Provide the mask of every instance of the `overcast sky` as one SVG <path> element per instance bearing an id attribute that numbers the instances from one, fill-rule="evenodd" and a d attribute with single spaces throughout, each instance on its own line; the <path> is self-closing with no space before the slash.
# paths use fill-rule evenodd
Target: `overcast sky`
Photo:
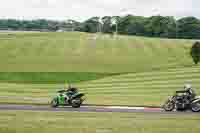
<path id="1" fill-rule="evenodd" d="M 129 14 L 145 16 L 157 15 L 170 16 L 174 16 L 178 18 L 186 16 L 194 16 L 200 18 L 200 0 L 0 0 L 1 4 L 0 5 L 0 18 L 6 18 L 29 19 L 34 19 L 43 18 L 57 20 L 62 20 L 73 19 L 81 21 L 93 16 L 117 15 L 122 15 Z"/>

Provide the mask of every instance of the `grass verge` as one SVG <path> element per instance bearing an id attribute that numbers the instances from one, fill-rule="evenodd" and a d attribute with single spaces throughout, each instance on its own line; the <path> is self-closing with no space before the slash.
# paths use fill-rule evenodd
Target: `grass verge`
<path id="1" fill-rule="evenodd" d="M 68 132 L 73 133 L 129 133 L 161 133 L 159 132 L 166 133 L 172 132 L 175 133 L 198 133 L 200 129 L 199 123 L 200 119 L 198 114 L 156 114 L 152 113 L 148 114 L 140 113 L 89 113 L 67 112 L 46 112 L 16 111 L 0 111 L 0 133 L 28 133 L 26 132 L 34 133 L 42 132 L 43 133 L 56 133 L 54 132 L 64 133 Z"/>
<path id="2" fill-rule="evenodd" d="M 73 86 L 79 87 L 81 92 L 86 93 L 87 100 L 86 98 L 85 104 L 93 104 L 116 105 L 125 105 L 148 106 L 158 106 L 162 105 L 169 96 L 173 95 L 176 90 L 183 89 L 183 85 L 188 82 L 192 84 L 198 94 L 200 94 L 200 66 L 195 67 L 175 69 L 171 69 L 166 71 L 157 71 L 138 73 L 133 73 L 117 75 L 103 78 L 96 80 L 82 82 L 78 83 L 74 83 Z M 35 84 L 13 83 L 0 83 L 0 94 L 1 92 L 0 101 L 2 103 L 15 103 L 44 104 L 48 104 L 51 99 L 56 93 L 56 91 L 63 88 L 64 84 Z"/>
<path id="3" fill-rule="evenodd" d="M 116 75 L 118 74 L 101 73 L 77 72 L 0 72 L 0 82 L 21 83 L 27 83 L 44 84 L 48 84 L 63 83 L 76 83 L 90 80 L 94 80 L 106 77 L 109 76 Z"/>

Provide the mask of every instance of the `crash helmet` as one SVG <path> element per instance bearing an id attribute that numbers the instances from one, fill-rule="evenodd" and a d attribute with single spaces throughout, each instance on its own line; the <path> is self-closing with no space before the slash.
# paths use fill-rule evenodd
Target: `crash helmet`
<path id="1" fill-rule="evenodd" d="M 185 83 L 184 88 L 186 91 L 192 89 L 192 85 L 190 84 L 186 84 Z"/>
<path id="2" fill-rule="evenodd" d="M 65 83 L 64 88 L 66 91 L 69 87 L 69 85 L 67 84 L 66 85 Z"/>

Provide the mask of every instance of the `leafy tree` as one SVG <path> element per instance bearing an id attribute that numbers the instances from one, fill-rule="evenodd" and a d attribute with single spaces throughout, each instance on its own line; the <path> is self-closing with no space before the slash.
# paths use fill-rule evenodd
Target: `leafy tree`
<path id="1" fill-rule="evenodd" d="M 99 31 L 99 17 L 93 17 L 85 21 L 83 26 L 82 27 L 82 31 L 87 32 L 89 32 L 94 33 Z"/>
<path id="2" fill-rule="evenodd" d="M 178 27 L 178 37 L 181 38 L 186 38 L 190 39 L 195 38 L 200 38 L 200 20 L 194 17 L 187 17 L 183 18 L 177 21 Z"/>
<path id="3" fill-rule="evenodd" d="M 176 27 L 176 22 L 174 18 L 172 17 L 155 16 L 151 16 L 153 17 L 148 18 L 145 25 L 146 35 L 157 37 L 175 37 Z"/>
<path id="4" fill-rule="evenodd" d="M 113 29 L 112 31 L 112 24 L 111 20 L 112 22 L 112 17 L 108 16 L 104 16 L 102 19 L 103 23 L 102 30 L 102 32 L 107 33 L 112 33 Z"/>
<path id="5" fill-rule="evenodd" d="M 195 64 L 198 64 L 200 61 L 200 42 L 195 42 L 192 47 L 190 53 L 193 60 Z"/>
<path id="6" fill-rule="evenodd" d="M 137 16 L 133 16 L 129 15 L 125 17 L 123 21 L 124 22 L 124 20 L 128 22 L 124 23 L 124 31 L 126 33 L 129 35 L 144 35 L 145 30 L 144 27 L 145 29 L 144 25 L 146 20 L 144 17 Z"/>

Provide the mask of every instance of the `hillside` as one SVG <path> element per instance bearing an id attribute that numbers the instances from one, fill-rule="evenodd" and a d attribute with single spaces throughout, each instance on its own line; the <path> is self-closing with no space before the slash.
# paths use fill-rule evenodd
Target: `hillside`
<path id="1" fill-rule="evenodd" d="M 73 33 L 18 33 L 0 34 L 0 71 L 3 72 L 90 72 L 113 73 L 135 72 L 139 72 L 155 70 L 164 70 L 167 68 L 173 68 L 177 67 L 190 66 L 192 62 L 189 56 L 189 48 L 191 47 L 192 41 L 188 40 L 176 40 L 152 38 L 122 36 L 116 38 L 109 35 L 100 35 L 75 32 Z"/>
<path id="2" fill-rule="evenodd" d="M 83 88 L 83 90 L 87 92 L 88 98 L 88 103 L 99 104 L 132 105 L 154 105 L 158 106 L 164 103 L 164 102 L 169 96 L 173 95 L 176 90 L 182 90 L 185 83 L 191 83 L 195 89 L 195 90 L 200 96 L 200 67 L 190 67 L 192 68 L 171 69 L 164 71 L 159 71 L 139 73 L 134 74 L 132 73 L 109 77 L 98 80 L 91 81 L 79 84 L 78 87 Z"/>
<path id="3" fill-rule="evenodd" d="M 196 90 L 199 95 L 200 93 L 200 67 L 191 67 L 189 68 L 170 69 L 163 71 L 157 71 L 137 73 L 132 73 L 113 76 L 91 81 L 87 81 L 79 83 L 73 84 L 73 86 L 80 87 L 81 92 L 86 93 L 87 98 L 85 103 L 92 104 L 97 104 L 120 105 L 136 105 L 143 106 L 141 105 L 151 106 L 149 105 L 159 106 L 164 103 L 164 102 L 169 96 L 173 95 L 176 90 L 183 89 L 183 85 L 188 82 L 192 84 Z M 65 86 L 62 84 L 31 84 L 9 83 L 0 83 L 0 94 L 1 92 L 0 101 L 2 103 L 18 103 L 25 104 L 23 103 L 36 104 L 48 104 L 51 99 L 56 93 L 56 92 Z"/>

